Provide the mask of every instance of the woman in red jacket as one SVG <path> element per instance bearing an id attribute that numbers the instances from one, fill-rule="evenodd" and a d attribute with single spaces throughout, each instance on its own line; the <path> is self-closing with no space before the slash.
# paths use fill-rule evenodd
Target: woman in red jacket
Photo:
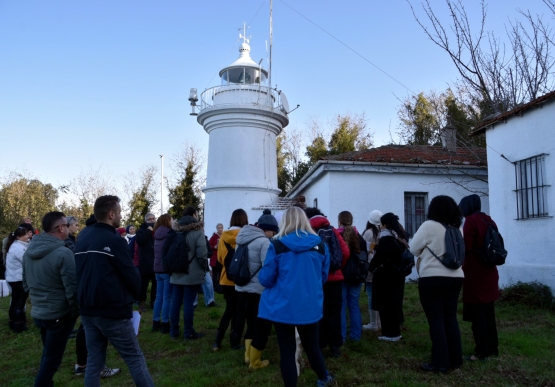
<path id="1" fill-rule="evenodd" d="M 341 330 L 342 294 L 342 289 L 344 278 L 341 270 L 329 271 L 328 279 L 323 287 L 324 292 L 323 313 L 323 317 L 319 324 L 319 333 L 320 337 L 319 342 L 321 351 L 329 345 L 332 356 L 337 358 L 341 356 L 341 348 L 343 341 Z M 330 226 L 328 219 L 316 208 L 306 208 L 305 213 L 309 219 L 311 227 L 317 232 L 321 229 Z M 338 230 L 334 228 L 334 232 L 339 242 L 343 258 L 341 268 L 345 266 L 350 254 L 349 248 Z"/>
<path id="2" fill-rule="evenodd" d="M 499 297 L 498 282 L 499 278 L 497 266 L 484 263 L 481 257 L 487 229 L 490 224 L 497 228 L 495 222 L 487 215 L 481 212 L 481 201 L 478 195 L 473 194 L 462 199 L 459 205 L 465 219 L 463 229 L 465 245 L 465 260 L 462 267 L 464 272 L 463 289 L 463 320 L 472 323 L 471 327 L 476 345 L 474 354 L 468 359 L 473 361 L 491 356 L 498 356 L 498 340 L 494 307 L 494 303 Z"/>

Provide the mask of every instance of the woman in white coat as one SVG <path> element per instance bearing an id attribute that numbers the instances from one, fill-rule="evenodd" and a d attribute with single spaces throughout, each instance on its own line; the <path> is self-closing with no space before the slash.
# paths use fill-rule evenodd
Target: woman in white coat
<path id="1" fill-rule="evenodd" d="M 12 290 L 12 299 L 9 310 L 9 328 L 14 332 L 19 333 L 27 330 L 27 325 L 25 311 L 25 305 L 28 295 L 24 290 L 22 285 L 23 267 L 23 256 L 29 244 L 29 241 L 33 234 L 33 230 L 30 224 L 21 224 L 16 230 L 9 235 L 7 243 L 6 270 L 6 279 Z"/>

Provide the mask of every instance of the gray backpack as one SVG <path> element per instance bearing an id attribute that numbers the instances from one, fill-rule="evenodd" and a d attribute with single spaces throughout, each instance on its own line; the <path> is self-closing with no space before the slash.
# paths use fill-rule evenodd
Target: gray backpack
<path id="1" fill-rule="evenodd" d="M 450 269 L 455 270 L 461 267 L 464 261 L 465 255 L 465 249 L 464 240 L 460 231 L 458 228 L 441 223 L 446 228 L 445 237 L 445 241 L 446 251 L 443 257 L 438 257 L 427 245 L 426 247 L 432 254 L 436 258 L 446 267 Z"/>

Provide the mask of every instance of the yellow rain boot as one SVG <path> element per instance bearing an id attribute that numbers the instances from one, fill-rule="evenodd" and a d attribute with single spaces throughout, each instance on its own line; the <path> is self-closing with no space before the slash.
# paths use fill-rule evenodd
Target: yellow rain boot
<path id="1" fill-rule="evenodd" d="M 250 348 L 250 363 L 249 368 L 258 369 L 266 367 L 269 365 L 269 361 L 265 360 L 261 361 L 262 351 L 259 350 L 252 346 Z"/>
<path id="2" fill-rule="evenodd" d="M 248 365 L 250 364 L 250 355 L 252 339 L 245 339 L 245 364 Z"/>

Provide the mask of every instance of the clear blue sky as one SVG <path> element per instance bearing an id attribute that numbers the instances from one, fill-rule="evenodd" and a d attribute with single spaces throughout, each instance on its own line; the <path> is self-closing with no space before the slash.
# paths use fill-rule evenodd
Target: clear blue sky
<path id="1" fill-rule="evenodd" d="M 170 157 L 177 152 L 180 142 L 191 141 L 206 149 L 209 137 L 190 114 L 188 95 L 191 86 L 201 90 L 218 84 L 217 72 L 238 57 L 238 28 L 252 20 L 248 33 L 251 37 L 251 56 L 256 61 L 267 57 L 265 43 L 269 36 L 268 17 L 269 2 L 260 0 L 212 1 L 115 1 L 99 0 L 87 2 L 65 1 L 6 1 L 0 1 L 0 128 L 2 135 L 0 158 L 0 177 L 9 171 L 25 169 L 43 181 L 57 185 L 66 184 L 82 170 L 104 166 L 118 176 L 148 164 L 159 164 L 159 154 Z M 388 130 L 396 131 L 398 98 L 406 96 L 408 91 L 300 16 L 279 0 L 274 0 L 273 83 L 286 93 L 291 106 L 302 105 L 290 117 L 290 126 L 303 129 L 311 118 L 318 118 L 325 124 L 335 113 L 365 113 L 377 146 L 389 142 Z M 406 0 L 377 1 L 287 0 L 288 4 L 354 49 L 415 92 L 444 89 L 458 76 L 446 54 L 428 40 L 414 20 Z M 517 7 L 527 7 L 535 13 L 548 13 L 541 0 L 527 2 L 494 0 L 488 6 L 488 27 L 504 37 L 504 23 L 517 17 Z M 469 14 L 477 16 L 478 1 L 465 1 Z M 444 10 L 443 0 L 431 0 L 440 10 Z"/>

